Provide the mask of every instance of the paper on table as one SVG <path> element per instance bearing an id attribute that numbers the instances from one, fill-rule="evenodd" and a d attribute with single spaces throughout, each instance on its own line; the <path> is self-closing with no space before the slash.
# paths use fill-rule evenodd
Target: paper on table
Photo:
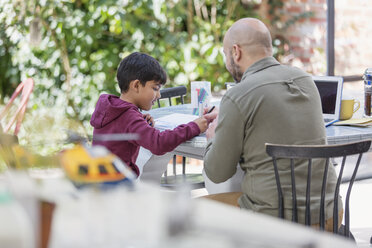
<path id="1" fill-rule="evenodd" d="M 333 124 L 334 125 L 343 125 L 354 126 L 363 127 L 372 126 L 372 118 L 361 118 L 359 119 L 351 119 L 347 120 L 339 121 Z"/>
<path id="2" fill-rule="evenodd" d="M 174 114 L 167 115 L 159 118 L 155 119 L 155 127 L 162 130 L 171 129 L 173 129 L 182 124 L 186 124 L 198 118 L 198 116 L 187 114 L 174 113 Z"/>

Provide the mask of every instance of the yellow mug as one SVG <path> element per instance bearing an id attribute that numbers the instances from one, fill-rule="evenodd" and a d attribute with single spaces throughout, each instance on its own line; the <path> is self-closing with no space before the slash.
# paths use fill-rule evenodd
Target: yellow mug
<path id="1" fill-rule="evenodd" d="M 350 119 L 356 111 L 360 108 L 360 104 L 359 100 L 351 99 L 347 99 L 349 100 L 342 100 L 341 105 L 340 119 L 343 120 Z"/>

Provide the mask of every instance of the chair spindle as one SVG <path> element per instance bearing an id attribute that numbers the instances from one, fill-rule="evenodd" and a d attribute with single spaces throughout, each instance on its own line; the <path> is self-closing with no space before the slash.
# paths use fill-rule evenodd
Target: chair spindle
<path id="1" fill-rule="evenodd" d="M 350 231 L 350 216 L 349 203 L 351 191 L 359 166 L 363 154 L 361 153 L 360 153 L 355 167 L 351 178 L 349 184 L 349 185 L 346 196 L 345 219 L 345 236 L 348 237 L 349 237 Z"/>
<path id="2" fill-rule="evenodd" d="M 308 173 L 307 178 L 306 195 L 306 201 L 305 206 L 306 204 L 305 215 L 305 225 L 310 227 L 311 223 L 310 199 L 311 181 L 311 175 L 312 163 L 312 159 L 309 159 L 308 162 Z"/>
<path id="3" fill-rule="evenodd" d="M 334 197 L 334 201 L 333 220 L 333 232 L 336 233 L 338 232 L 338 211 L 339 213 L 338 206 L 338 202 L 340 185 L 341 183 L 344 169 L 346 160 L 346 156 L 343 156 L 343 157 L 339 174 L 338 179 L 336 185 Z"/>
<path id="4" fill-rule="evenodd" d="M 291 177 L 292 196 L 292 221 L 294 222 L 298 222 L 297 205 L 296 188 L 295 177 L 294 160 L 295 159 L 290 159 Z"/>
<path id="5" fill-rule="evenodd" d="M 323 179 L 321 191 L 321 197 L 320 208 L 320 212 L 319 221 L 320 229 L 323 230 L 325 229 L 325 197 L 326 185 L 328 173 L 329 161 L 331 159 L 327 158 L 326 161 L 326 163 L 324 169 Z"/>
<path id="6" fill-rule="evenodd" d="M 274 170 L 276 182 L 278 194 L 279 208 L 279 218 L 285 219 L 284 218 L 284 208 L 283 195 L 281 187 L 280 179 L 277 164 L 277 160 L 274 156 L 273 159 Z"/>

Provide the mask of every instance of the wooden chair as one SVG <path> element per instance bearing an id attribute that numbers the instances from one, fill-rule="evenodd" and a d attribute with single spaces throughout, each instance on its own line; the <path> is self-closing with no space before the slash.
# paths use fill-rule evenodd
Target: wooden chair
<path id="1" fill-rule="evenodd" d="M 358 170 L 362 155 L 369 150 L 371 144 L 371 140 L 338 145 L 288 145 L 266 144 L 266 151 L 273 159 L 273 163 L 277 189 L 278 191 L 279 213 L 279 218 L 284 218 L 284 208 L 292 208 L 292 221 L 298 222 L 297 213 L 296 183 L 294 179 L 295 177 L 295 170 L 294 161 L 298 159 L 304 159 L 308 160 L 307 170 L 308 169 L 306 186 L 305 215 L 305 225 L 311 226 L 310 199 L 311 177 L 312 158 L 322 158 L 326 160 L 324 168 L 318 168 L 323 170 L 323 176 L 320 197 L 319 222 L 320 229 L 324 231 L 325 221 L 325 194 L 327 182 L 327 175 L 330 158 L 343 157 L 335 189 L 333 215 L 333 232 L 338 233 L 346 237 L 352 238 L 352 234 L 350 232 L 350 223 L 349 202 L 351 190 Z M 340 229 L 344 229 L 341 234 L 339 229 L 338 216 L 339 211 L 338 206 L 338 199 L 340 186 L 345 165 L 346 157 L 355 154 L 360 154 L 354 168 L 352 176 L 349 182 L 345 201 L 344 214 L 345 226 L 342 225 Z M 289 159 L 289 164 L 291 176 L 291 184 L 292 206 L 284 206 L 284 195 L 283 188 L 280 181 L 280 174 L 278 166 L 277 159 L 284 159 Z"/>
<path id="2" fill-rule="evenodd" d="M 177 176 L 176 169 L 177 159 L 177 155 L 173 155 L 173 175 L 169 176 L 167 171 L 165 171 L 164 176 L 161 180 L 161 186 L 174 189 L 183 184 L 188 184 L 191 188 L 195 189 L 200 188 L 204 188 L 204 180 L 202 174 L 186 174 L 186 157 L 182 156 L 182 174 Z M 172 99 L 179 97 L 181 104 L 184 104 L 184 96 L 187 92 L 187 88 L 184 86 L 179 86 L 177 87 L 167 88 L 160 90 L 161 97 L 157 101 L 159 107 L 161 107 L 160 100 L 164 99 L 168 99 L 169 106 L 172 106 Z"/>
<path id="3" fill-rule="evenodd" d="M 21 93 L 21 98 L 20 103 L 15 112 L 10 118 L 10 120 L 3 130 L 3 128 L 1 128 L 4 133 L 8 133 L 13 124 L 16 123 L 16 125 L 14 131 L 14 135 L 17 135 L 20 129 L 21 124 L 25 113 L 28 100 L 32 92 L 34 86 L 34 82 L 32 78 L 27 78 L 27 79 L 19 84 L 15 91 L 12 95 L 9 101 L 1 112 L 0 115 L 0 120 L 7 116 L 9 113 L 10 108 L 17 96 Z"/>

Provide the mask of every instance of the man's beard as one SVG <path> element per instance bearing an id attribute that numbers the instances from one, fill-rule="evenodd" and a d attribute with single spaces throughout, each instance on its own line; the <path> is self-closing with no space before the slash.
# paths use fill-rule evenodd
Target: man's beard
<path id="1" fill-rule="evenodd" d="M 243 73 L 241 71 L 239 66 L 235 64 L 233 59 L 232 58 L 231 56 L 230 58 L 230 62 L 232 70 L 230 73 L 232 76 L 235 82 L 238 83 L 241 81 Z"/>

